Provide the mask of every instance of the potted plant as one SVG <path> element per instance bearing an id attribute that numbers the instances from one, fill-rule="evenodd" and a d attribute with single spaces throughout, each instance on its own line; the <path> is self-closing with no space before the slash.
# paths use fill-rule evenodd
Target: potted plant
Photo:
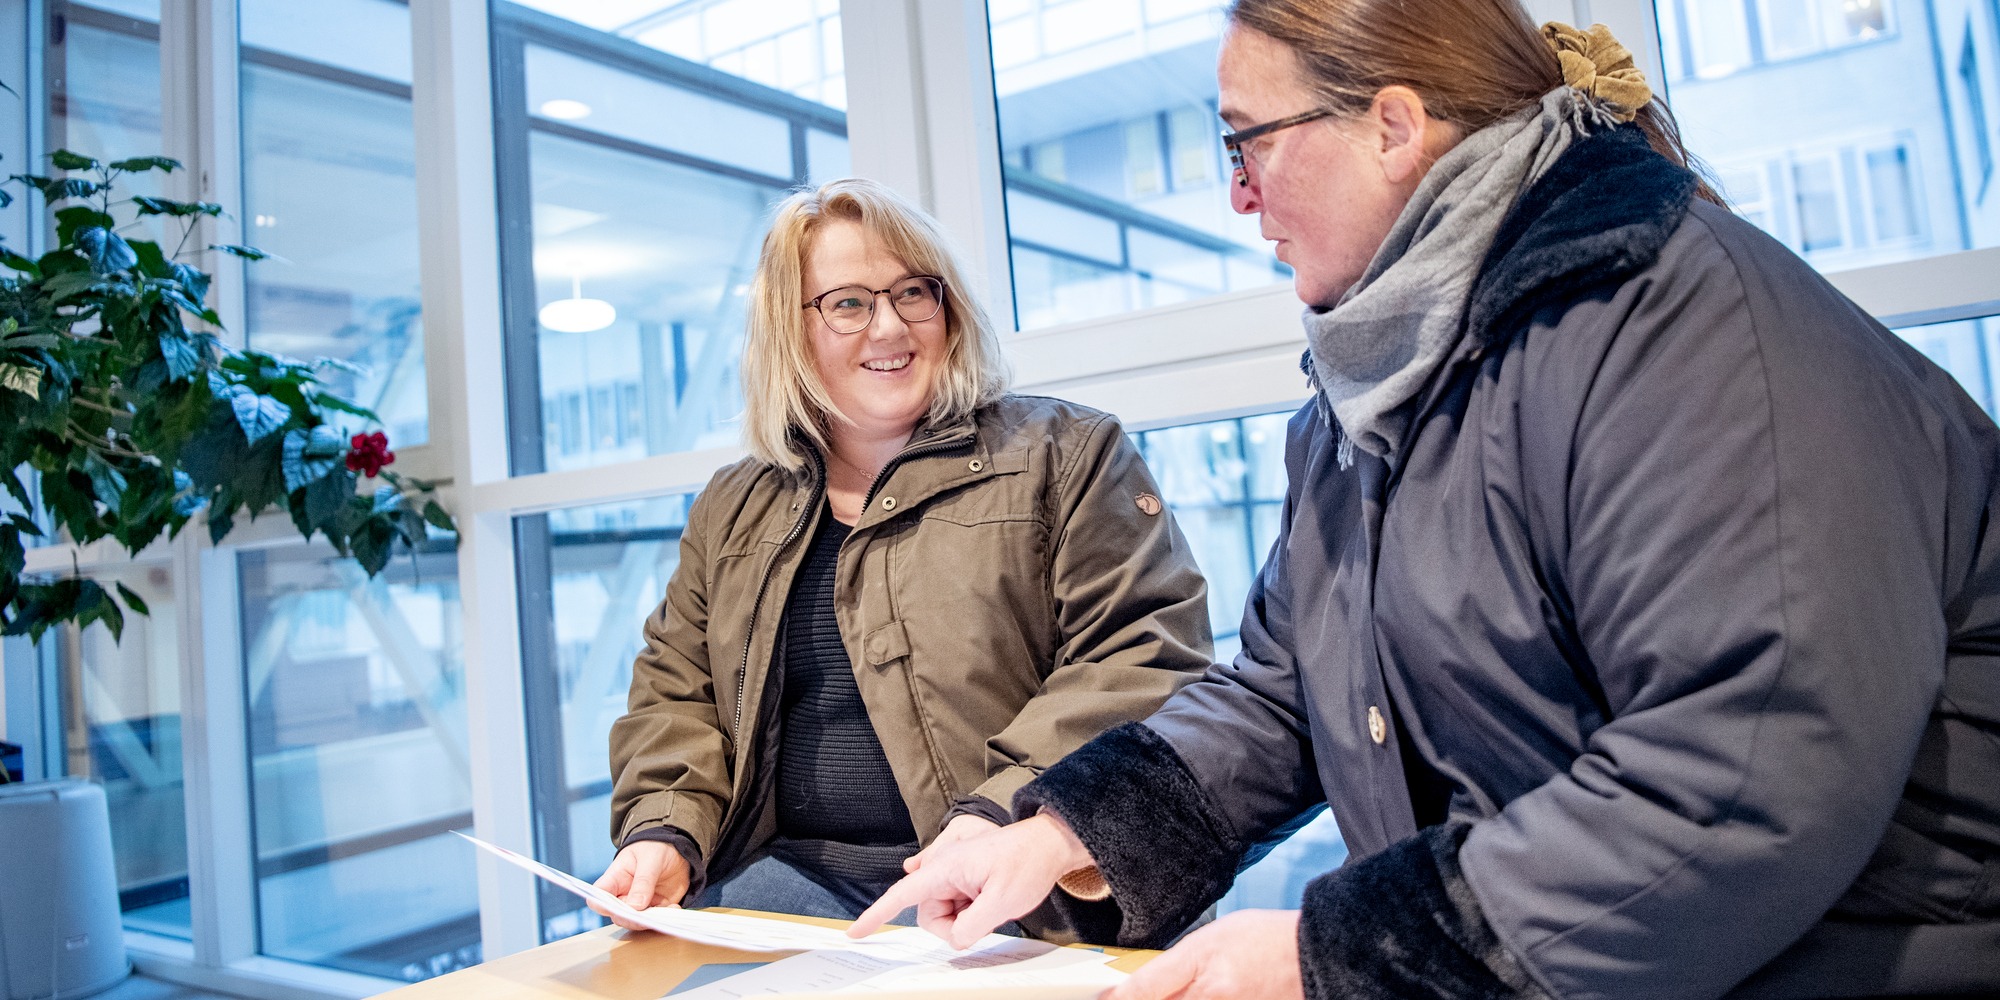
<path id="1" fill-rule="evenodd" d="M 0 519 L 0 627 L 38 639 L 55 624 L 102 622 L 117 637 L 127 610 L 146 614 L 145 602 L 121 584 L 114 595 L 89 579 L 23 580 L 24 538 L 58 530 L 79 544 L 109 537 L 131 553 L 203 516 L 212 540 L 221 542 L 239 518 L 284 508 L 303 537 L 319 534 L 373 577 L 399 545 L 419 545 L 431 527 L 455 533 L 453 520 L 436 501 L 433 483 L 387 471 L 395 456 L 382 432 L 346 433 L 336 424 L 342 415 L 379 426 L 375 413 L 330 391 L 318 374 L 339 361 L 293 359 L 266 352 L 228 349 L 216 337 L 221 319 L 206 301 L 212 277 L 190 262 L 188 244 L 201 217 L 221 215 L 221 205 L 117 194 L 125 175 L 178 170 L 180 163 L 160 156 L 103 162 L 65 150 L 50 157 L 63 176 L 13 175 L 7 182 L 43 199 L 55 222 L 56 247 L 32 261 L 0 243 L 0 487 L 21 509 Z M 142 219 L 163 222 L 174 248 L 129 234 Z M 255 261 L 266 255 L 242 245 L 195 246 Z M 0 208 L 13 199 L 0 185 Z"/>

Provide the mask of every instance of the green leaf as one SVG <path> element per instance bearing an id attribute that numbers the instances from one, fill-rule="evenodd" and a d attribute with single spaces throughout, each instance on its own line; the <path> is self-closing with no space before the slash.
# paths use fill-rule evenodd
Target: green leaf
<path id="1" fill-rule="evenodd" d="M 85 270 L 57 274 L 43 280 L 43 290 L 46 295 L 60 304 L 83 293 L 98 289 L 104 284 L 98 274 Z"/>
<path id="2" fill-rule="evenodd" d="M 141 216 L 164 215 L 175 217 L 185 217 L 197 215 L 220 216 L 224 210 L 220 204 L 202 202 L 184 202 L 145 196 L 134 196 L 131 200 L 138 208 L 137 214 Z"/>
<path id="3" fill-rule="evenodd" d="M 164 253 L 156 242 L 146 240 L 128 240 L 138 258 L 138 270 L 151 278 L 170 279 L 174 277 L 170 263 L 165 258 Z"/>
<path id="4" fill-rule="evenodd" d="M 169 377 L 172 381 L 179 382 L 188 379 L 199 369 L 201 359 L 195 348 L 184 336 L 170 333 L 161 335 L 158 340 L 162 355 L 167 365 Z"/>
<path id="5" fill-rule="evenodd" d="M 125 239 L 114 232 L 99 226 L 94 226 L 77 232 L 77 246 L 89 257 L 92 271 L 99 275 L 108 275 L 127 270 L 137 264 L 139 258 Z"/>
<path id="6" fill-rule="evenodd" d="M 453 518 L 434 500 L 427 500 L 422 511 L 425 520 L 433 526 L 444 531 L 456 533 L 457 529 Z"/>
<path id="7" fill-rule="evenodd" d="M 370 512 L 371 516 L 387 514 L 393 515 L 404 508 L 405 502 L 401 492 L 393 486 L 381 486 L 374 491 Z"/>
<path id="8" fill-rule="evenodd" d="M 211 276 L 188 264 L 176 262 L 170 266 L 171 277 L 178 281 L 185 293 L 202 309 L 206 308 L 205 298 L 211 283 Z"/>
<path id="9" fill-rule="evenodd" d="M 208 245 L 208 249 L 221 251 L 242 258 L 253 261 L 266 259 L 269 255 L 261 250 L 243 245 L 225 244 Z"/>
<path id="10" fill-rule="evenodd" d="M 120 596 L 131 609 L 142 615 L 151 615 L 147 604 L 142 598 L 123 583 L 117 583 L 116 588 Z"/>
<path id="11" fill-rule="evenodd" d="M 0 363 L 0 387 L 27 395 L 31 398 L 39 400 L 42 372 L 34 368 L 14 364 Z"/>
<path id="12" fill-rule="evenodd" d="M 18 528 L 12 524 L 0 525 L 0 575 L 18 577 L 25 567 L 25 551 Z"/>
<path id="13" fill-rule="evenodd" d="M 338 431 L 329 425 L 323 424 L 309 429 L 294 429 L 285 435 L 283 453 L 283 471 L 287 493 L 295 491 L 323 478 L 340 465 L 347 447 Z"/>
<path id="14" fill-rule="evenodd" d="M 253 444 L 278 430 L 291 416 L 290 410 L 277 400 L 259 394 L 245 385 L 238 384 L 229 387 L 228 398 L 233 414 L 247 441 Z"/>
<path id="15" fill-rule="evenodd" d="M 119 506 L 127 486 L 127 481 L 124 475 L 95 452 L 86 452 L 82 462 L 83 470 L 88 477 L 99 501 L 116 510 Z"/>
<path id="16" fill-rule="evenodd" d="M 74 205 L 57 211 L 54 215 L 57 221 L 57 240 L 60 245 L 82 247 L 80 237 L 84 230 L 98 228 L 109 230 L 115 227 L 115 220 L 107 214 L 98 210 L 93 205 Z"/>
<path id="17" fill-rule="evenodd" d="M 157 170 L 170 173 L 182 167 L 180 161 L 162 156 L 143 156 L 115 161 L 110 166 L 115 170 L 134 172 Z"/>
<path id="18" fill-rule="evenodd" d="M 42 276 L 41 268 L 31 260 L 10 250 L 0 248 L 0 265 L 25 275 L 31 280 L 39 280 Z M 4 207 L 4 203 L 0 203 L 0 207 Z"/>
<path id="19" fill-rule="evenodd" d="M 75 606 L 75 619 L 79 628 L 85 628 L 94 622 L 102 622 L 112 634 L 115 642 L 121 639 L 124 620 L 122 611 L 103 588 L 93 580 L 83 579 L 80 583 L 79 591 Z"/>
<path id="20" fill-rule="evenodd" d="M 326 532 L 329 538 L 339 544 L 344 541 L 344 534 L 336 535 L 340 530 L 339 524 L 341 515 L 355 495 L 357 476 L 343 466 L 336 466 L 332 473 L 308 484 L 304 491 L 304 504 L 306 520 L 313 527 Z"/>
<path id="21" fill-rule="evenodd" d="M 207 523 L 212 544 L 219 545 L 233 529 L 233 519 L 231 515 L 221 510 L 219 506 L 211 507 L 208 516 Z"/>
<path id="22" fill-rule="evenodd" d="M 381 423 L 379 416 L 372 410 L 364 406 L 352 402 L 334 393 L 322 391 L 312 393 L 312 402 L 321 407 L 358 416 L 377 424 Z"/>
<path id="23" fill-rule="evenodd" d="M 50 160 L 56 168 L 68 171 L 93 170 L 100 168 L 99 161 L 65 149 L 59 149 L 50 154 Z"/>
<path id="24" fill-rule="evenodd" d="M 352 536 L 350 543 L 354 557 L 370 578 L 377 575 L 386 565 L 393 552 L 395 530 L 389 520 L 371 518 Z"/>
<path id="25" fill-rule="evenodd" d="M 55 179 L 34 175 L 13 175 L 8 179 L 19 180 L 36 188 L 48 202 L 52 203 L 63 200 L 86 198 L 97 194 L 103 189 L 101 185 L 81 178 L 65 178 Z"/>

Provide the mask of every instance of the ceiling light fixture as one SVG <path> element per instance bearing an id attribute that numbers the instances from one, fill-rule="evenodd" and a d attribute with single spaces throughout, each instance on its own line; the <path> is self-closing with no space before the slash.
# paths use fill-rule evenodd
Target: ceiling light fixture
<path id="1" fill-rule="evenodd" d="M 573 277 L 573 297 L 553 301 L 543 306 L 537 315 L 540 325 L 554 331 L 568 333 L 588 333 L 606 328 L 616 320 L 617 314 L 613 305 L 604 300 L 582 297 L 580 291 L 580 277 Z"/>
<path id="2" fill-rule="evenodd" d="M 541 115 L 548 118 L 565 121 L 580 120 L 592 115 L 592 107 L 582 102 L 571 99 L 553 99 L 543 103 L 539 110 Z"/>

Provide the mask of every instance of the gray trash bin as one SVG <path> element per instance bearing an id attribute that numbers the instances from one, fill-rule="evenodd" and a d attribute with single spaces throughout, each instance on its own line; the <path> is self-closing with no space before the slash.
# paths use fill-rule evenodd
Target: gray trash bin
<path id="1" fill-rule="evenodd" d="M 122 981 L 130 973 L 123 938 L 106 803 L 102 788 L 82 779 L 0 785 L 0 993 L 8 1000 L 83 997 L 106 989 Z"/>

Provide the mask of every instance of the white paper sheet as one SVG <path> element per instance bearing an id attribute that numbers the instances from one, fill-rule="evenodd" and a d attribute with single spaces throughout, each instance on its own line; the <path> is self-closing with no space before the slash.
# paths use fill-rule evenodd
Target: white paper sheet
<path id="1" fill-rule="evenodd" d="M 749 951 L 798 951 L 854 948 L 860 944 L 834 928 L 732 914 L 687 910 L 676 907 L 656 907 L 640 912 L 616 896 L 578 878 L 513 851 L 461 833 L 472 844 L 631 921 L 680 939 Z"/>
<path id="2" fill-rule="evenodd" d="M 1102 953 L 992 934 L 960 953 L 923 930 L 910 928 L 878 934 L 839 951 L 815 951 L 790 957 L 671 997 L 675 1000 L 720 1000 L 784 994 L 860 994 L 909 991 L 1069 986 L 1104 988 L 1122 982 L 1126 974 L 1107 968 L 1110 957 Z"/>

